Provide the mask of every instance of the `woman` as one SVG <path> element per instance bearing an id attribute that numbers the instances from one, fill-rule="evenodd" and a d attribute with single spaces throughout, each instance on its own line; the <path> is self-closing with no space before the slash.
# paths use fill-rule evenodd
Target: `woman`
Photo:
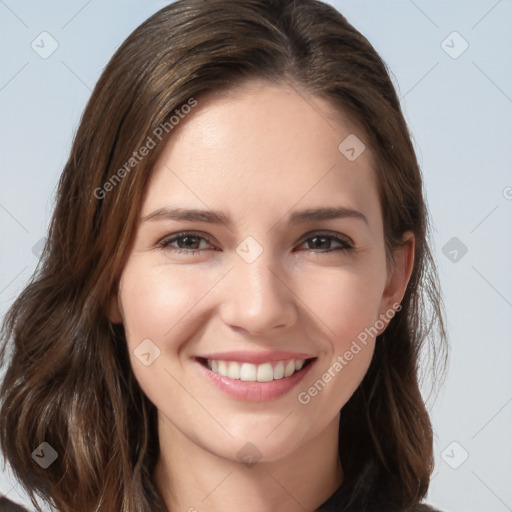
<path id="1" fill-rule="evenodd" d="M 419 168 L 399 103 L 385 66 L 369 42 L 332 7 L 314 0 L 182 0 L 162 9 L 133 32 L 110 60 L 89 101 L 60 181 L 57 203 L 40 269 L 9 311 L 4 324 L 3 357 L 9 339 L 14 346 L 1 389 L 0 437 L 3 453 L 27 491 L 62 511 L 248 510 L 389 511 L 433 510 L 420 503 L 426 494 L 433 466 L 432 427 L 418 387 L 418 357 L 425 342 L 442 351 L 445 339 L 437 277 L 427 242 L 428 223 Z"/>

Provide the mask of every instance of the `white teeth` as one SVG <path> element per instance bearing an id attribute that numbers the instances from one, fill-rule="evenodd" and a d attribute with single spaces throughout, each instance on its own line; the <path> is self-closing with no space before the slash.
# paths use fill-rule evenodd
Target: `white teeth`
<path id="1" fill-rule="evenodd" d="M 240 363 L 232 361 L 216 360 L 208 360 L 207 363 L 210 370 L 221 375 L 234 379 L 250 382 L 250 381 L 267 382 L 288 377 L 300 370 L 304 366 L 305 360 L 301 359 L 294 359 L 286 361 L 279 361 L 274 366 L 269 362 L 258 365 L 244 362 Z"/>
<path id="2" fill-rule="evenodd" d="M 284 374 L 284 364 L 281 360 L 280 362 L 278 362 L 274 368 L 274 373 L 273 375 L 274 379 L 279 379 L 283 378 Z"/>
<path id="3" fill-rule="evenodd" d="M 240 379 L 240 366 L 238 363 L 234 362 L 229 362 L 228 371 L 228 377 L 232 379 Z"/>
<path id="4" fill-rule="evenodd" d="M 217 373 L 218 373 L 223 376 L 228 376 L 228 364 L 224 361 L 218 361 L 218 369 Z"/>
<path id="5" fill-rule="evenodd" d="M 287 377 L 292 375 L 295 371 L 295 362 L 293 359 L 286 364 L 284 371 L 284 377 Z"/>
<path id="6" fill-rule="evenodd" d="M 272 381 L 273 379 L 273 369 L 271 364 L 269 363 L 265 363 L 260 365 L 259 364 L 257 371 L 257 381 L 260 382 L 265 382 Z"/>
<path id="7" fill-rule="evenodd" d="M 241 366 L 240 376 L 240 380 L 247 381 L 256 381 L 257 379 L 257 368 L 255 365 L 247 363 L 243 363 Z M 213 368 L 212 366 L 212 370 L 212 371 L 216 371 Z"/>

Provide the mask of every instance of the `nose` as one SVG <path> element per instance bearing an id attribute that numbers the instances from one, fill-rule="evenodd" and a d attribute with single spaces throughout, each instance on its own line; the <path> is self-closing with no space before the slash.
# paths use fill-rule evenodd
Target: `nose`
<path id="1" fill-rule="evenodd" d="M 295 324 L 297 317 L 296 297 L 287 282 L 283 272 L 279 270 L 279 266 L 274 264 L 266 258 L 264 253 L 255 261 L 249 264 L 237 256 L 233 269 L 229 273 L 228 280 L 225 284 L 223 302 L 220 315 L 224 323 L 234 328 L 242 329 L 253 335 L 266 335 L 275 329 L 289 327 Z"/>

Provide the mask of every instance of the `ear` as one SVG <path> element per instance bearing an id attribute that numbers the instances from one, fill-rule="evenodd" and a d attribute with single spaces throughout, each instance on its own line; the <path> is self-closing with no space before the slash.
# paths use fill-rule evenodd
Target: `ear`
<path id="1" fill-rule="evenodd" d="M 407 231 L 402 238 L 402 244 L 397 247 L 393 252 L 394 262 L 389 262 L 388 269 L 388 274 L 385 288 L 383 292 L 380 311 L 381 315 L 392 309 L 397 310 L 396 305 L 400 304 L 406 291 L 414 266 L 415 242 L 415 236 L 411 231 Z"/>

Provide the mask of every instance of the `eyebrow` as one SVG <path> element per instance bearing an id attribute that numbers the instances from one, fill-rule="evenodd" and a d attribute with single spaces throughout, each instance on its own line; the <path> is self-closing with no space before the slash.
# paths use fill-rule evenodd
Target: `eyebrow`
<path id="1" fill-rule="evenodd" d="M 141 222 L 165 220 L 190 221 L 194 221 L 231 226 L 232 222 L 228 215 L 221 211 L 164 207 L 160 208 L 141 218 Z M 326 220 L 342 218 L 352 218 L 361 220 L 368 224 L 368 220 L 364 214 L 357 210 L 344 207 L 328 207 L 326 208 L 313 208 L 294 212 L 289 216 L 288 221 L 291 224 L 303 224 L 321 220 Z"/>

